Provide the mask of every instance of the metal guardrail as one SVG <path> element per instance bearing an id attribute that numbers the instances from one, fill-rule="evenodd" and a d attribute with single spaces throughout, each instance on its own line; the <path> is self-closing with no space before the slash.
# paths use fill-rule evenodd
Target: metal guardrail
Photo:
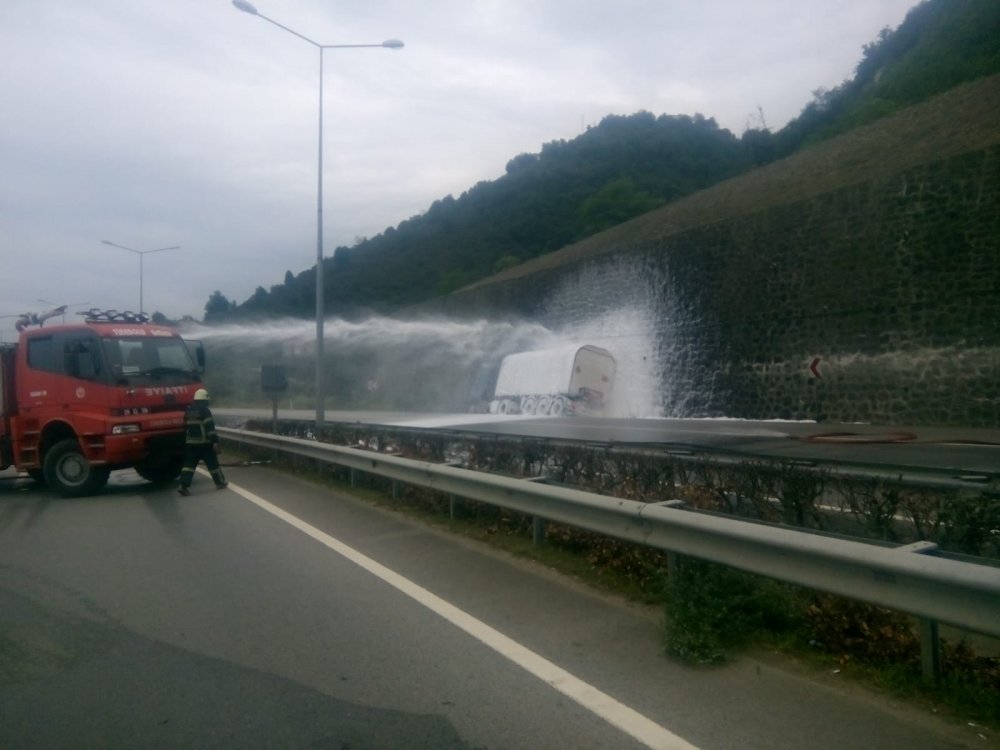
<path id="1" fill-rule="evenodd" d="M 991 636 L 1000 636 L 1000 567 L 935 557 L 933 543 L 888 547 L 863 541 L 835 538 L 747 521 L 695 514 L 668 503 L 645 503 L 460 468 L 301 439 L 220 427 L 218 433 L 241 444 L 283 451 L 445 493 L 507 508 L 515 511 L 667 551 L 714 562 L 791 583 L 915 615 L 933 623 L 945 623 Z"/>

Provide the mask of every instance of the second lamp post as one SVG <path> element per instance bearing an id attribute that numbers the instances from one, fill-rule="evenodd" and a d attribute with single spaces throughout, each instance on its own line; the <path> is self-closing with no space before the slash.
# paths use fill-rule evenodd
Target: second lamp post
<path id="1" fill-rule="evenodd" d="M 129 251 L 139 256 L 139 311 L 140 315 L 144 312 L 143 307 L 143 259 L 146 254 L 170 250 L 179 249 L 179 246 L 174 246 L 148 250 L 138 250 L 106 240 L 101 240 L 102 243 L 110 246 L 115 247 Z"/>

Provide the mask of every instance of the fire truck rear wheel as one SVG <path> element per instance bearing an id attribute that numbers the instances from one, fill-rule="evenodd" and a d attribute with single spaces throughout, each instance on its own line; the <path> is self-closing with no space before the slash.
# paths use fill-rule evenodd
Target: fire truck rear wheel
<path id="1" fill-rule="evenodd" d="M 103 488 L 108 479 L 110 471 L 106 468 L 91 465 L 81 451 L 77 439 L 67 439 L 55 444 L 46 454 L 44 461 L 44 473 L 47 485 L 64 497 L 79 497 L 94 494 Z"/>

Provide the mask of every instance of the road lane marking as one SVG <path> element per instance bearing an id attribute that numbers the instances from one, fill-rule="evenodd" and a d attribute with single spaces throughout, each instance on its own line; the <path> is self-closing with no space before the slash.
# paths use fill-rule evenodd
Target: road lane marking
<path id="1" fill-rule="evenodd" d="M 228 489 L 319 542 L 419 603 L 604 720 L 653 750 L 698 750 L 697 747 L 538 654 L 427 590 L 351 547 L 249 491 L 230 482 Z"/>

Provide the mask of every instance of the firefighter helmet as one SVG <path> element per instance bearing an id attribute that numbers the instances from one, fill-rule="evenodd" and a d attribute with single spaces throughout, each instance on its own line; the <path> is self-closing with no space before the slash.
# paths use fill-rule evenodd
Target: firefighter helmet
<path id="1" fill-rule="evenodd" d="M 209 395 L 206 389 L 200 387 L 194 394 L 193 399 L 197 401 L 202 400 L 206 401 L 209 400 Z"/>

